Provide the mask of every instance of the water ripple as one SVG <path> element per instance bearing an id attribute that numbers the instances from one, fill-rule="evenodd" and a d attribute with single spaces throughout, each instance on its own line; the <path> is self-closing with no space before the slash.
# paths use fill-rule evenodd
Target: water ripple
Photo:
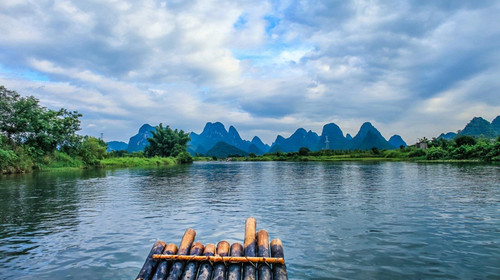
<path id="1" fill-rule="evenodd" d="M 35 277 L 56 279 L 75 278 L 132 278 L 136 275 L 155 240 L 178 243 L 185 229 L 191 227 L 197 230 L 197 240 L 212 244 L 224 239 L 230 242 L 243 242 L 245 217 L 254 216 L 258 221 L 257 229 L 267 229 L 271 238 L 281 238 L 284 244 L 290 279 L 367 279 L 436 278 L 457 279 L 498 278 L 500 274 L 500 199 L 500 167 L 492 165 L 467 165 L 396 163 L 297 163 L 275 162 L 243 163 L 198 163 L 170 168 L 105 170 L 50 174 L 46 173 L 7 177 L 0 180 L 0 278 L 31 279 Z"/>

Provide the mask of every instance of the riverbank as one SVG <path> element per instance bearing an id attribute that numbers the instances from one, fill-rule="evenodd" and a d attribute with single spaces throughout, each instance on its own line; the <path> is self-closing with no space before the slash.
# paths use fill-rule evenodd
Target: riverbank
<path id="1" fill-rule="evenodd" d="M 227 161 L 236 161 L 240 162 L 245 161 L 259 162 L 274 161 L 301 162 L 369 162 L 405 162 L 428 163 L 500 163 L 499 161 L 485 161 L 468 159 L 456 160 L 428 160 L 424 158 L 396 158 L 374 157 L 360 157 L 338 156 L 326 156 L 322 157 L 308 156 L 302 156 L 286 158 L 284 157 L 276 157 L 262 156 L 260 157 L 251 158 L 247 157 L 235 157 L 227 159 Z"/>
<path id="2" fill-rule="evenodd" d="M 0 174 L 11 174 L 30 173 L 36 171 L 48 172 L 53 171 L 66 171 L 97 168 L 115 168 L 138 167 L 151 167 L 184 164 L 178 158 L 170 157 L 154 157 L 150 158 L 140 157 L 116 157 L 103 159 L 93 165 L 87 165 L 80 159 L 62 155 L 58 155 L 58 158 L 51 157 L 47 157 L 43 163 L 23 166 L 11 167 L 0 170 Z"/>
<path id="3" fill-rule="evenodd" d="M 108 167 L 145 167 L 154 166 L 173 165 L 178 164 L 177 159 L 172 157 L 154 157 L 150 158 L 128 157 L 120 157 L 118 158 L 109 158 L 101 160 L 101 167 L 107 168 Z"/>
<path id="4" fill-rule="evenodd" d="M 496 164 L 500 163 L 498 160 L 488 161 L 476 159 L 429 159 L 425 156 L 411 156 L 411 153 L 393 150 L 389 151 L 372 152 L 374 151 L 352 152 L 347 154 L 327 155 L 316 155 L 318 152 L 307 155 L 301 155 L 298 153 L 279 153 L 267 154 L 260 156 L 237 157 L 232 157 L 220 159 L 209 157 L 196 157 L 191 160 L 200 162 L 220 160 L 223 161 L 240 161 L 257 162 L 276 161 L 299 162 L 404 162 L 431 163 L 491 163 Z M 59 171 L 95 168 L 116 168 L 165 166 L 189 163 L 183 159 L 171 157 L 150 157 L 152 158 L 131 156 L 117 157 L 112 157 L 99 160 L 95 165 L 86 165 L 84 161 L 77 157 L 73 158 L 63 153 L 57 153 L 51 157 L 46 157 L 43 163 L 31 166 L 25 166 L 22 168 L 12 168 L 0 170 L 0 174 L 29 173 L 35 171 Z"/>
<path id="5" fill-rule="evenodd" d="M 500 138 L 495 141 L 487 139 L 477 139 L 470 137 L 463 136 L 455 141 L 441 139 L 428 142 L 428 149 L 424 149 L 415 147 L 409 147 L 391 150 L 381 150 L 374 148 L 367 150 L 329 150 L 311 151 L 306 148 L 302 148 L 297 152 L 290 152 L 286 153 L 282 152 L 269 153 L 262 155 L 251 154 L 246 157 L 232 156 L 229 160 L 240 161 L 340 161 L 398 161 L 421 162 L 481 162 L 485 163 L 496 162 L 500 162 Z M 465 141 L 469 142 L 463 143 Z"/>

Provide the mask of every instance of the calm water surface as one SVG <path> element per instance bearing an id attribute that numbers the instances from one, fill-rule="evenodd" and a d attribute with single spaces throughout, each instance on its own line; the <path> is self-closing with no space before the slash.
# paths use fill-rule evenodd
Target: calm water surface
<path id="1" fill-rule="evenodd" d="M 258 220 L 257 228 L 268 230 L 270 239 L 279 238 L 283 240 L 290 279 L 500 279 L 500 166 L 491 165 L 416 164 L 412 163 L 295 163 L 277 162 L 245 163 L 197 163 L 187 166 L 158 169 L 132 169 L 71 172 L 60 173 L 56 172 L 0 177 L 0 279 L 105 279 L 131 279 L 135 277 L 155 240 L 179 243 L 185 229 L 190 227 L 197 230 L 197 241 L 215 243 L 224 239 L 233 242 L 243 242 L 245 218 L 252 216 Z"/>

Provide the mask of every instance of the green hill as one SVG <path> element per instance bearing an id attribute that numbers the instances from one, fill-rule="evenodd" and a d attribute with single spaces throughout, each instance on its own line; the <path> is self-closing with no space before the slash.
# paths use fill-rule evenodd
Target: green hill
<path id="1" fill-rule="evenodd" d="M 246 156 L 249 154 L 244 151 L 226 143 L 221 141 L 221 142 L 216 143 L 206 154 L 208 156 L 214 156 L 218 158 L 227 158 L 227 157 L 236 155 L 241 156 Z"/>

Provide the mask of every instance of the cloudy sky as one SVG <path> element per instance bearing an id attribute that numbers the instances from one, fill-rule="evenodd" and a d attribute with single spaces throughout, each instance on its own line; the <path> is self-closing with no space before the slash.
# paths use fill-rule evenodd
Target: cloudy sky
<path id="1" fill-rule="evenodd" d="M 269 144 L 280 134 L 287 137 L 300 127 L 320 133 L 324 124 L 335 121 L 345 133 L 355 134 L 363 122 L 370 121 L 388 138 L 398 133 L 409 143 L 414 143 L 417 137 L 433 137 L 440 133 L 460 129 L 475 116 L 482 116 L 490 121 L 500 112 L 500 1 L 423 0 L 405 1 L 262 1 L 202 0 L 198 1 L 44 0 L 3 0 L 0 9 L 0 84 L 25 95 L 34 95 L 48 108 L 77 110 L 83 114 L 81 133 L 96 136 L 103 132 L 105 140 L 128 140 L 143 123 L 157 124 L 161 122 L 172 127 L 200 133 L 207 121 L 234 125 L 246 140 L 258 135 Z"/>

